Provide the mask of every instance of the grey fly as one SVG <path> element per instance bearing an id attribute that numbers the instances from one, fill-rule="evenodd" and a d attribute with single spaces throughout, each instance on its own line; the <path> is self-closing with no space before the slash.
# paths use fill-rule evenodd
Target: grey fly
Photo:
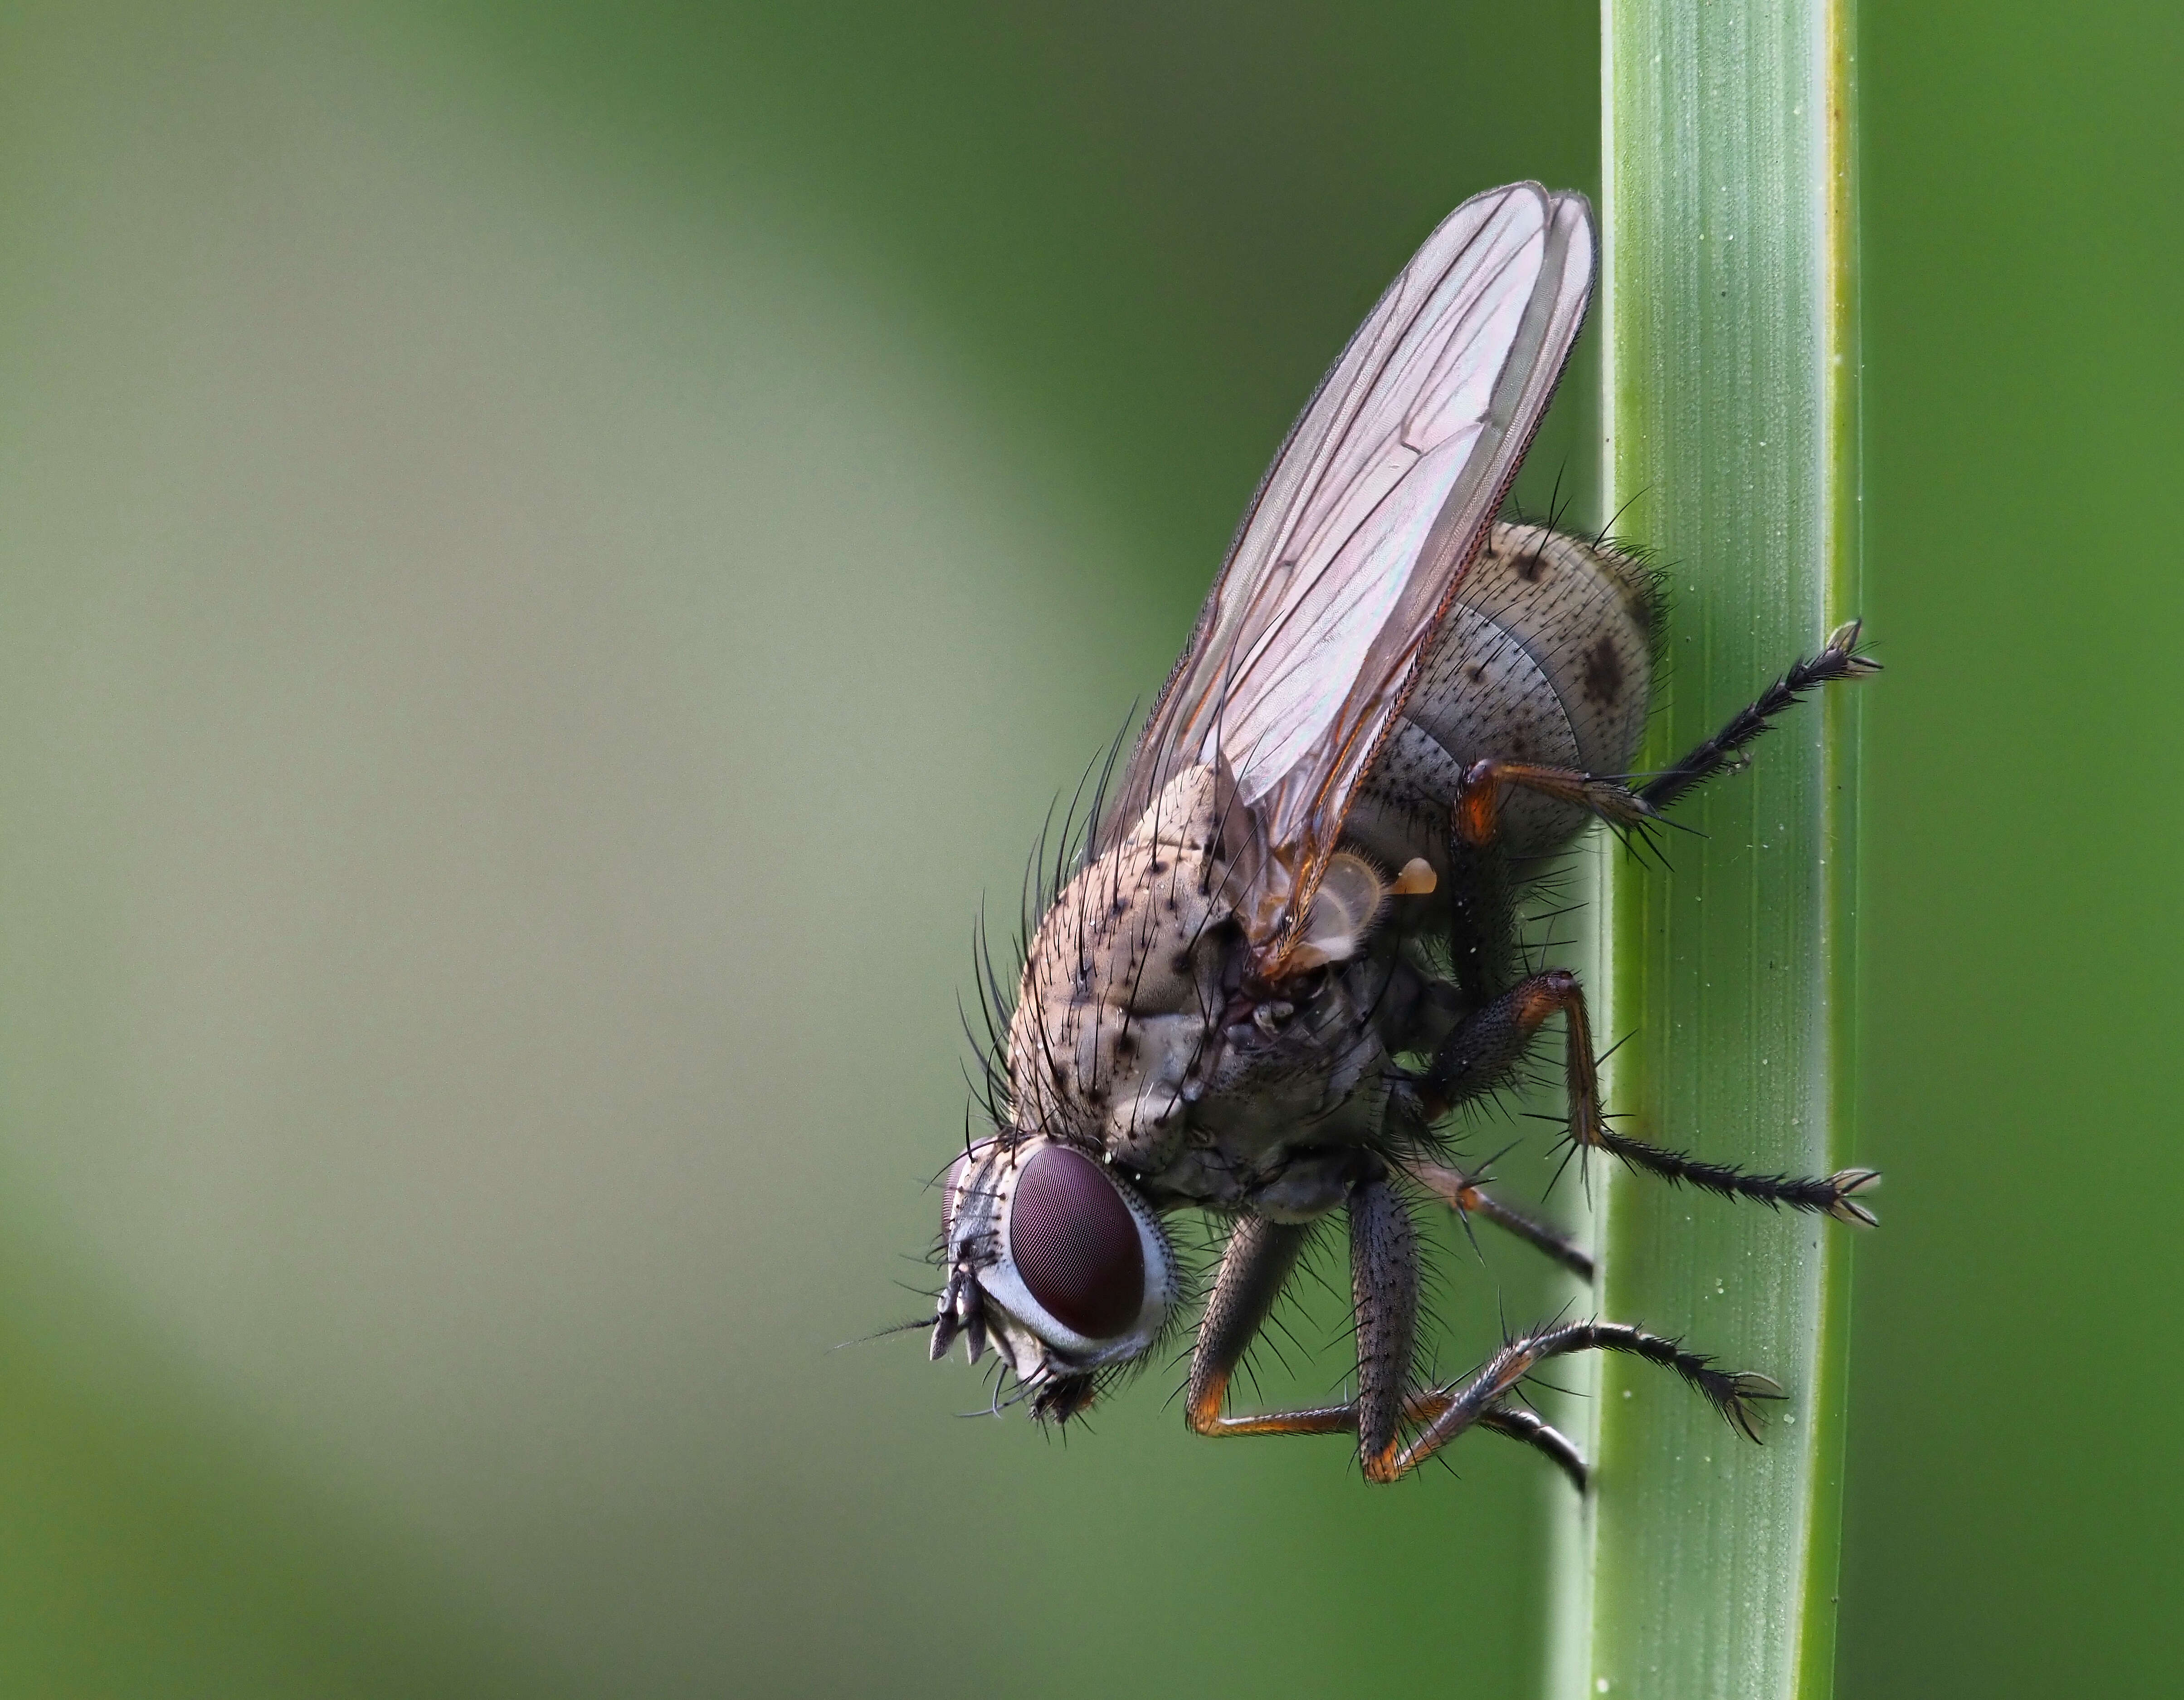
<path id="1" fill-rule="evenodd" d="M 1354 1433 L 1368 1479 L 1394 1480 L 1474 1426 L 1528 1443 L 1583 1483 L 1578 1450 L 1516 1398 L 1524 1379 L 1550 1357 L 1585 1350 L 1623 1351 L 1674 1371 L 1748 1436 L 1775 1384 L 1622 1323 L 1565 1321 L 1524 1333 L 1453 1385 L 1414 1378 L 1419 1276 L 1412 1208 L 1431 1200 L 1501 1226 L 1587 1276 L 1585 1253 L 1460 1168 L 1440 1129 L 1457 1108 L 1509 1084 L 1544 1023 L 1563 1022 L 1571 1143 L 1698 1188 L 1870 1224 L 1869 1169 L 1811 1178 L 1758 1175 L 1620 1135 L 1602 1115 L 1584 989 L 1569 971 L 1527 972 L 1518 943 L 1518 909 L 1533 872 L 1596 819 L 1635 831 L 1727 766 L 1807 689 L 1873 671 L 1847 624 L 1699 748 L 1641 783 L 1629 776 L 1649 707 L 1657 611 L 1652 576 L 1616 546 L 1497 517 L 1585 315 L 1595 271 L 1596 234 L 1586 199 L 1524 182 L 1479 195 L 1454 210 L 1405 266 L 1319 384 L 1250 504 L 1192 636 L 1028 944 L 1019 982 L 1000 1020 L 991 1129 L 967 1145 L 945 1179 L 934 1358 L 961 1337 L 973 1363 L 992 1346 L 1040 1418 L 1067 1421 L 1170 1329 L 1186 1285 L 1162 1219 L 1180 1210 L 1208 1212 L 1228 1233 L 1198 1328 L 1185 1403 L 1190 1425 L 1205 1435 Z M 1347 1217 L 1358 1364 L 1354 1400 L 1256 1416 L 1226 1408 L 1230 1376 L 1290 1278 L 1314 1224 L 1340 1210 Z"/>

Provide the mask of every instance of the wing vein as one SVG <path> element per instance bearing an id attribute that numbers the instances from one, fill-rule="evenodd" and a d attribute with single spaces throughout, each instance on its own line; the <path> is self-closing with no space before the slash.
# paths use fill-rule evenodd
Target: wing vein
<path id="1" fill-rule="evenodd" d="M 1263 849 L 1238 908 L 1266 970 L 1278 972 L 1358 789 L 1400 713 L 1419 660 L 1484 538 L 1549 400 L 1589 301 L 1594 250 L 1590 209 L 1582 197 L 1519 183 L 1472 198 L 1446 217 L 1396 276 L 1314 391 L 1245 510 L 1186 650 L 1158 697 L 1099 833 L 1102 846 L 1119 838 L 1177 774 L 1203 761 L 1225 767 Z"/>

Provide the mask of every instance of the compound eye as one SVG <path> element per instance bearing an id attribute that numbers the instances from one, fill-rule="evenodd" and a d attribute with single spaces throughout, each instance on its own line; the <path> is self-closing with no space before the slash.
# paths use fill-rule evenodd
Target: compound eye
<path id="1" fill-rule="evenodd" d="M 1112 1180 L 1095 1161 L 1070 1147 L 1046 1144 L 1029 1157 L 1016 1181 L 1008 1227 L 1009 1251 L 1029 1293 L 1059 1322 L 1087 1339 L 1109 1339 L 1126 1333 L 1138 1321 L 1145 1297 L 1145 1257 L 1137 1222 Z"/>

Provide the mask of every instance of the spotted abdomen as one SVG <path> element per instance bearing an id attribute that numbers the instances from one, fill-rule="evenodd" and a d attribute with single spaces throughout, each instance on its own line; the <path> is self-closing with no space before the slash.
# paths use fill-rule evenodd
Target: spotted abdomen
<path id="1" fill-rule="evenodd" d="M 1540 526 L 1496 524 L 1482 554 L 1465 577 L 1351 823 L 1352 835 L 1392 859 L 1396 817 L 1410 815 L 1412 836 L 1424 817 L 1444 818 L 1460 774 L 1474 761 L 1491 758 L 1614 775 L 1629 771 L 1642 736 L 1649 703 L 1655 610 L 1652 575 L 1631 556 Z M 1509 793 L 1502 807 L 1502 844 L 1517 858 L 1551 852 L 1574 837 L 1585 823 L 1581 812 L 1532 792 Z"/>

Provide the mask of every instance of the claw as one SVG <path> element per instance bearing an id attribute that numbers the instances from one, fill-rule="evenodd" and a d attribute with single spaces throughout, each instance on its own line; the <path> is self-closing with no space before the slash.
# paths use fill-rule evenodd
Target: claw
<path id="1" fill-rule="evenodd" d="M 1853 619 L 1836 627 L 1826 640 L 1824 655 L 1839 659 L 1842 666 L 1841 677 L 1853 679 L 1882 671 L 1880 664 L 1867 656 L 1856 653 L 1855 647 L 1862 631 L 1862 620 Z"/>
<path id="2" fill-rule="evenodd" d="M 1876 1190 L 1883 1178 L 1878 1171 L 1868 1168 L 1856 1168 L 1842 1170 L 1830 1177 L 1830 1183 L 1837 1197 L 1826 1213 L 1835 1219 L 1854 1226 L 1872 1227 L 1878 1225 L 1878 1218 L 1871 1209 L 1856 1201 L 1855 1195 Z"/>
<path id="3" fill-rule="evenodd" d="M 1754 1372 L 1740 1372 L 1726 1378 L 1727 1384 L 1717 1403 L 1723 1415 L 1741 1433 L 1757 1444 L 1763 1441 L 1763 1418 L 1752 1402 L 1775 1402 L 1787 1397 L 1781 1385 L 1769 1377 Z"/>

